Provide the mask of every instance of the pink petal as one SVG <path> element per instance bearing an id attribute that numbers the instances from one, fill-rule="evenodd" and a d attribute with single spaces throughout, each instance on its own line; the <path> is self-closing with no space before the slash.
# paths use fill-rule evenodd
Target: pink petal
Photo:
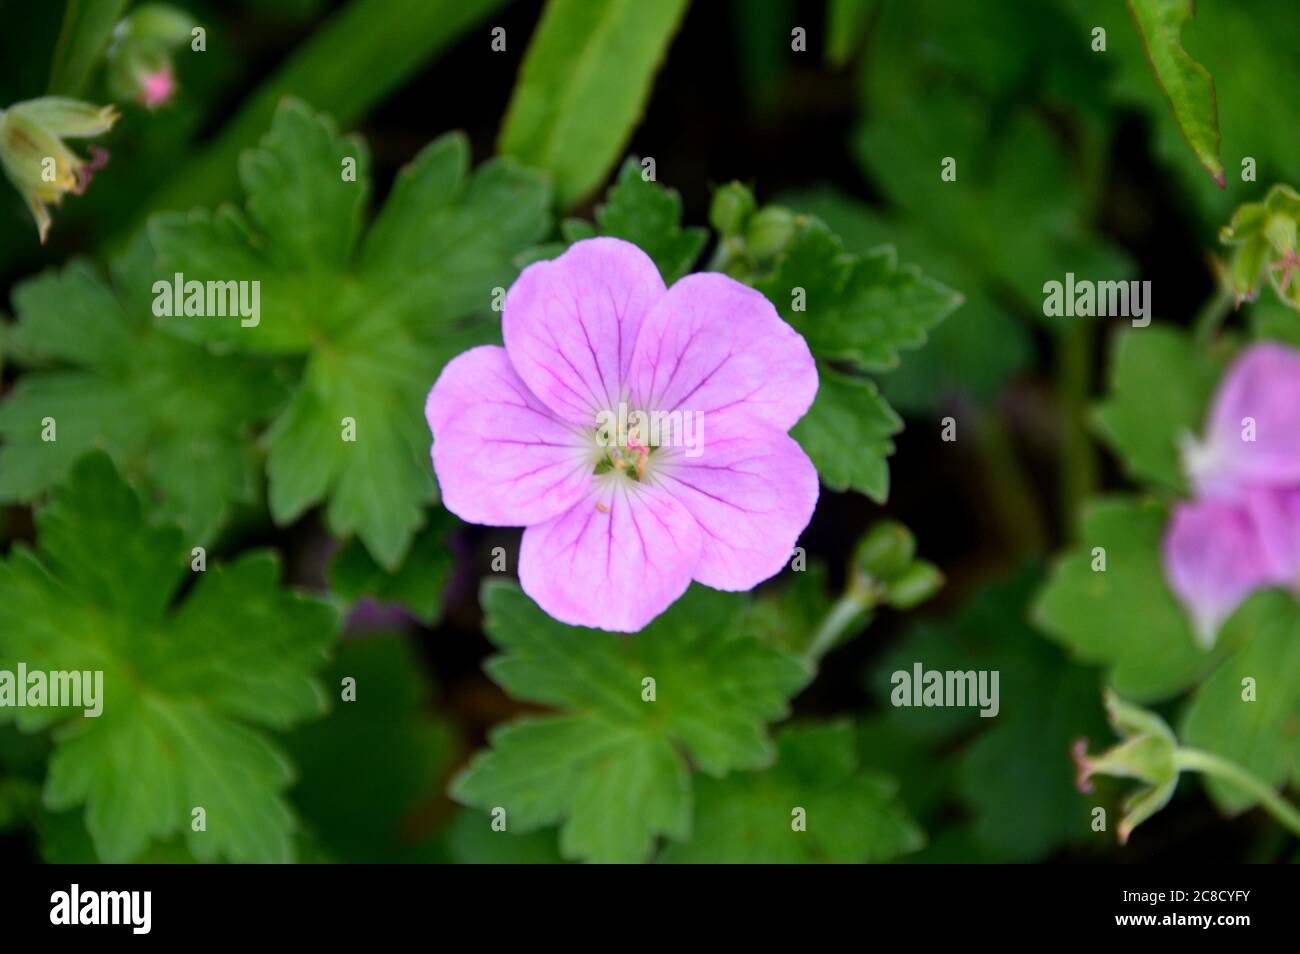
<path id="1" fill-rule="evenodd" d="M 1200 494 L 1238 500 L 1246 488 L 1253 485 L 1271 486 L 1300 484 L 1300 350 L 1273 343 L 1260 343 L 1245 349 L 1226 373 L 1213 402 L 1205 443 L 1190 447 L 1186 455 L 1189 472 Z M 1255 421 L 1255 441 L 1245 440 L 1243 422 L 1247 417 Z"/>
<path id="2" fill-rule="evenodd" d="M 703 530 L 703 547 L 694 579 L 719 590 L 747 590 L 779 572 L 790 560 L 795 543 L 810 520 L 819 495 L 817 471 L 800 446 L 782 430 L 756 419 L 735 415 L 726 419 L 704 416 L 703 453 L 693 459 L 677 448 L 659 448 L 654 461 L 654 479 L 685 505 Z"/>
<path id="3" fill-rule="evenodd" d="M 1252 592 L 1269 584 L 1270 572 L 1262 544 L 1251 519 L 1243 508 L 1218 501 L 1203 501 L 1177 505 L 1163 542 L 1163 556 L 1166 579 L 1175 595 L 1192 617 L 1197 641 L 1206 649 L 1213 646 L 1219 627 Z"/>
<path id="4" fill-rule="evenodd" d="M 504 340 L 513 365 L 529 387 L 560 419 L 594 428 L 597 412 L 613 408 L 619 402 L 634 344 L 645 316 L 666 291 L 654 262 L 634 244 L 611 238 L 597 238 L 578 242 L 553 261 L 535 263 L 524 270 L 506 296 L 503 318 Z"/>
<path id="5" fill-rule="evenodd" d="M 1259 538 L 1270 582 L 1292 588 L 1300 588 L 1300 488 L 1282 490 L 1253 489 L 1246 498 L 1246 507 Z"/>
<path id="6" fill-rule="evenodd" d="M 503 347 L 481 346 L 461 354 L 446 365 L 426 401 L 426 416 L 434 436 L 432 458 L 445 507 L 468 522 L 497 526 L 524 526 L 545 521 L 565 511 L 590 491 L 595 463 L 591 438 L 554 418 L 550 411 L 532 394 L 516 374 Z"/>
<path id="7" fill-rule="evenodd" d="M 656 305 L 644 322 L 633 358 L 630 380 L 634 402 L 645 411 L 699 411 L 709 420 L 739 408 L 786 431 L 808 410 L 819 386 L 814 361 L 804 339 L 780 318 L 770 302 L 760 293 L 720 273 L 697 273 L 679 280 Z"/>
<path id="8" fill-rule="evenodd" d="M 691 515 L 669 494 L 644 482 L 638 483 L 620 475 L 610 475 L 596 483 L 594 490 L 572 509 L 544 524 L 531 526 L 524 532 L 519 559 L 519 576 L 522 587 L 549 615 L 565 623 L 621 632 L 637 632 L 675 601 L 688 587 L 700 553 L 700 531 Z"/>

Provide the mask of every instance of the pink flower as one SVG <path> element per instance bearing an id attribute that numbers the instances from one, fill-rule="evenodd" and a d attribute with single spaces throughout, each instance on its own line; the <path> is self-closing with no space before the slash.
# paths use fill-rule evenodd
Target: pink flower
<path id="1" fill-rule="evenodd" d="M 1250 487 L 1300 486 L 1300 350 L 1268 342 L 1255 344 L 1244 350 L 1227 372 L 1214 398 L 1204 442 L 1190 444 L 1185 450 L 1185 465 L 1199 495 L 1240 501 Z"/>
<path id="2" fill-rule="evenodd" d="M 1223 377 L 1212 404 L 1205 440 L 1185 447 L 1185 462 L 1199 501 L 1177 507 L 1164 539 L 1164 571 L 1174 593 L 1193 618 L 1197 639 L 1207 650 L 1214 642 L 1219 626 L 1252 591 L 1271 585 L 1300 590 L 1300 350 L 1265 341 L 1246 348 Z"/>
<path id="3" fill-rule="evenodd" d="M 1173 592 L 1192 617 L 1197 642 L 1206 650 L 1213 646 L 1220 626 L 1252 591 L 1271 584 L 1271 573 L 1256 525 L 1243 507 L 1218 501 L 1203 501 L 1177 505 L 1164 539 L 1163 553 L 1166 578 Z"/>
<path id="4" fill-rule="evenodd" d="M 653 262 L 638 247 L 613 238 L 577 242 L 557 259 L 527 267 L 506 296 L 503 320 L 505 347 L 478 346 L 448 363 L 429 395 L 425 412 L 434 436 L 433 462 L 446 508 L 471 523 L 524 527 L 518 576 L 525 591 L 551 616 L 566 623 L 624 632 L 638 631 L 680 596 L 693 580 L 721 590 L 748 590 L 782 569 L 818 498 L 817 471 L 787 431 L 809 408 L 817 390 L 816 365 L 803 338 L 785 323 L 763 295 L 719 273 L 692 274 L 666 289 Z"/>

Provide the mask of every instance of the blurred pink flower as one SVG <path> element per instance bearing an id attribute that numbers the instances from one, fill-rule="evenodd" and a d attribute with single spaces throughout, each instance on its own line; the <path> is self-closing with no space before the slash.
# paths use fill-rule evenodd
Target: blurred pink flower
<path id="1" fill-rule="evenodd" d="M 1184 448 L 1186 467 L 1199 500 L 1176 507 L 1164 540 L 1164 572 L 1173 592 L 1192 617 L 1197 640 L 1207 650 L 1214 644 L 1220 626 L 1250 593 L 1267 586 L 1283 586 L 1300 591 L 1300 350 L 1266 341 L 1246 348 L 1224 375 L 1212 404 L 1205 439 Z"/>
<path id="2" fill-rule="evenodd" d="M 138 99 L 141 104 L 150 109 L 155 109 L 169 102 L 178 88 L 171 66 L 165 64 L 154 70 L 141 73 L 138 78 L 139 88 Z"/>
<path id="3" fill-rule="evenodd" d="M 576 243 L 555 261 L 534 263 L 521 274 L 506 296 L 503 320 L 505 347 L 482 346 L 463 353 L 446 366 L 429 395 L 425 412 L 434 437 L 432 458 L 446 507 L 466 521 L 497 526 L 524 526 L 518 577 L 525 591 L 548 613 L 562 622 L 630 633 L 643 627 L 680 596 L 693 580 L 723 590 L 748 590 L 783 568 L 819 497 L 816 470 L 787 431 L 810 407 L 818 386 L 815 363 L 803 338 L 781 319 L 765 296 L 719 273 L 694 273 L 666 289 L 654 263 L 637 246 L 614 238 L 597 238 Z M 655 438 L 638 427 L 608 427 L 621 408 L 648 414 L 677 412 L 700 423 L 698 448 Z"/>
<path id="4" fill-rule="evenodd" d="M 1204 442 L 1190 442 L 1184 452 L 1188 472 L 1198 495 L 1239 501 L 1251 487 L 1300 486 L 1300 350 L 1267 341 L 1246 348 L 1227 371 L 1213 401 Z"/>

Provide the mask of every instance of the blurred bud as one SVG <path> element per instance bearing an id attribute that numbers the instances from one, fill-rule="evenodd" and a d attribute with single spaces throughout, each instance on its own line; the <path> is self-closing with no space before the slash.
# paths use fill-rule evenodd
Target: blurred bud
<path id="1" fill-rule="evenodd" d="M 796 228 L 794 214 L 789 210 L 780 206 L 768 206 L 750 216 L 745 233 L 746 244 L 751 255 L 761 260 L 773 257 L 785 249 L 794 236 Z"/>
<path id="2" fill-rule="evenodd" d="M 1144 784 L 1125 800 L 1118 835 L 1123 844 L 1138 825 L 1162 809 L 1172 796 L 1178 777 L 1176 760 L 1177 740 L 1167 724 L 1156 714 L 1125 702 L 1109 690 L 1106 695 L 1106 707 L 1109 721 L 1122 740 L 1119 744 L 1096 756 L 1088 756 L 1086 738 L 1075 743 L 1073 754 L 1078 771 L 1077 786 L 1084 793 L 1092 791 L 1091 778 L 1096 775 L 1135 779 Z"/>
<path id="3" fill-rule="evenodd" d="M 64 142 L 64 138 L 86 138 L 100 135 L 109 130 L 120 117 L 113 106 L 100 107 L 63 97 L 47 97 L 18 103 L 0 112 L 0 166 L 25 200 L 35 220 L 42 244 L 46 239 L 51 222 L 47 205 L 59 206 L 65 193 L 81 194 L 89 183 L 91 174 L 107 161 L 107 153 L 98 149 L 89 162 L 74 154 Z"/>
<path id="4" fill-rule="evenodd" d="M 1300 309 L 1300 276 L 1293 274 L 1300 265 L 1300 255 L 1297 251 L 1297 228 L 1300 221 L 1300 194 L 1288 186 L 1278 185 L 1272 188 L 1263 202 L 1242 204 L 1235 212 L 1230 223 L 1220 231 L 1220 241 L 1235 248 L 1227 275 L 1238 302 L 1255 299 L 1264 278 L 1268 278 L 1281 300 L 1290 307 Z"/>
<path id="5" fill-rule="evenodd" d="M 931 598 L 941 589 L 945 581 L 943 574 L 935 565 L 925 561 L 916 561 L 899 576 L 887 585 L 885 593 L 886 602 L 892 607 L 899 610 L 911 609 Z"/>
<path id="6" fill-rule="evenodd" d="M 710 224 L 723 236 L 730 236 L 739 234 L 756 210 L 756 202 L 750 190 L 739 182 L 732 182 L 715 191 L 709 213 Z"/>
<path id="7" fill-rule="evenodd" d="M 166 5 L 151 4 L 140 7 L 116 25 L 111 42 L 106 52 L 110 88 L 116 97 L 135 100 L 151 110 L 170 102 L 178 89 L 171 54 L 189 41 L 196 23 L 185 13 Z"/>
<path id="8" fill-rule="evenodd" d="M 885 521 L 874 525 L 860 541 L 854 554 L 854 565 L 861 572 L 878 580 L 892 580 L 904 573 L 915 557 L 915 541 L 911 532 L 901 523 L 894 521 Z"/>

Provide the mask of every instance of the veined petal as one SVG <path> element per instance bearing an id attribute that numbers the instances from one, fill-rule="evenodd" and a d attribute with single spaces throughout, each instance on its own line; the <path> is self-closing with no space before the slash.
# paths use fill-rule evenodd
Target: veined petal
<path id="1" fill-rule="evenodd" d="M 632 361 L 630 384 L 634 404 L 649 411 L 701 412 L 710 420 L 738 410 L 787 431 L 810 407 L 818 387 L 815 362 L 804 339 L 780 317 L 764 295 L 720 273 L 697 273 L 679 280 L 651 311 L 640 331 Z"/>
<path id="2" fill-rule="evenodd" d="M 815 467 L 799 445 L 783 431 L 762 421 L 737 415 L 725 419 L 706 416 L 701 455 L 692 459 L 681 448 L 659 449 L 654 466 L 654 479 L 685 506 L 699 524 L 703 535 L 701 557 L 693 578 L 706 585 L 721 590 L 747 590 L 779 572 L 790 559 L 793 548 L 812 516 L 820 491 Z"/>
<path id="3" fill-rule="evenodd" d="M 1244 508 L 1219 501 L 1209 500 L 1177 505 L 1163 542 L 1163 560 L 1166 579 L 1175 595 L 1192 618 L 1198 643 L 1207 650 L 1213 646 L 1220 626 L 1253 591 L 1270 584 L 1270 573 L 1260 538 L 1250 517 Z"/>
<path id="4" fill-rule="evenodd" d="M 639 631 L 684 593 L 700 556 L 701 534 L 695 520 L 673 496 L 648 483 L 637 483 L 621 475 L 608 475 L 576 506 L 545 524 L 531 526 L 524 532 L 519 559 L 519 578 L 524 591 L 553 617 L 565 623 L 621 632 Z"/>
<path id="5" fill-rule="evenodd" d="M 503 319 L 505 345 L 515 369 L 530 388 L 561 420 L 594 428 L 597 413 L 614 408 L 620 400 L 635 341 L 646 314 L 666 291 L 655 264 L 647 255 L 631 243 L 611 238 L 598 238 L 577 242 L 554 261 L 535 263 L 524 270 L 506 295 Z"/>
<path id="6" fill-rule="evenodd" d="M 449 362 L 431 391 L 426 404 L 426 416 L 434 435 L 432 458 L 445 507 L 466 521 L 495 526 L 524 526 L 545 521 L 568 509 L 590 490 L 594 465 L 590 438 L 557 419 L 532 395 L 513 369 L 503 347 L 483 346 L 466 352 Z"/>

